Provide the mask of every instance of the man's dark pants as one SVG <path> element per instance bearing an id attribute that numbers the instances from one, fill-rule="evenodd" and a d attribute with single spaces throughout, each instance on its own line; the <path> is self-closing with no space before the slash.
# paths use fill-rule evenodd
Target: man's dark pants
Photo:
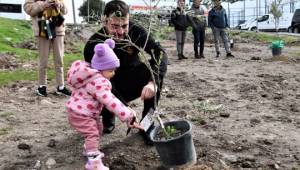
<path id="1" fill-rule="evenodd" d="M 195 56 L 198 55 L 203 55 L 204 48 L 205 38 L 205 28 L 196 28 L 198 29 L 193 29 L 193 32 L 192 30 L 194 37 L 194 48 Z M 200 50 L 199 52 L 198 48 L 200 44 Z"/>

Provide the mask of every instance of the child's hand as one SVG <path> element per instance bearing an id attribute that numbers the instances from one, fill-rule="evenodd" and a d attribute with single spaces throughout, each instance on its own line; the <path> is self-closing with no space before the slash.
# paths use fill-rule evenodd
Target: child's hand
<path id="1" fill-rule="evenodd" d="M 143 127 L 139 124 L 136 116 L 136 112 L 132 109 L 128 107 L 128 108 L 131 112 L 132 114 L 132 118 L 131 118 L 127 120 L 127 124 L 128 128 L 135 128 L 143 130 Z"/>
<path id="2" fill-rule="evenodd" d="M 138 123 L 136 117 L 132 117 L 134 118 L 128 120 L 127 123 L 128 128 L 134 128 L 142 130 L 144 130 L 142 126 Z"/>

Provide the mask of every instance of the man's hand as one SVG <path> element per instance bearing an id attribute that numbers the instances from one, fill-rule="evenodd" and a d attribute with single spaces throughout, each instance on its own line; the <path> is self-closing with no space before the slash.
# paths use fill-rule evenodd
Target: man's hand
<path id="1" fill-rule="evenodd" d="M 56 1 L 54 0 L 46 0 L 44 6 L 46 8 L 50 8 L 50 7 L 55 5 Z"/>
<path id="2" fill-rule="evenodd" d="M 154 82 L 151 81 L 145 86 L 144 87 L 141 94 L 141 99 L 143 100 L 152 98 L 155 94 L 156 92 L 157 87 L 156 86 L 154 83 Z"/>
<path id="3" fill-rule="evenodd" d="M 56 8 L 56 9 L 60 9 L 62 5 L 63 4 L 59 1 L 57 0 L 53 1 L 55 2 L 54 5 Z"/>

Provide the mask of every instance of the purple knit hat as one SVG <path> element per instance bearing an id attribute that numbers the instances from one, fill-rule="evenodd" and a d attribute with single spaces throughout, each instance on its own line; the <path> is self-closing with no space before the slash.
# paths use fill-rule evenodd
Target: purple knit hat
<path id="1" fill-rule="evenodd" d="M 100 43 L 95 46 L 94 51 L 95 52 L 93 57 L 91 61 L 91 66 L 92 68 L 100 71 L 105 70 L 114 69 L 119 67 L 120 65 L 119 59 L 117 57 L 113 50 L 114 46 L 115 48 L 115 44 L 114 40 L 110 39 L 106 39 L 104 43 Z"/>

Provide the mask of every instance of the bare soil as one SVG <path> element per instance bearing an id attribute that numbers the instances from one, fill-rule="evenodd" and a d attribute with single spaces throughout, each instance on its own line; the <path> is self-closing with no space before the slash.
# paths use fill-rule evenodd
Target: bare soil
<path id="1" fill-rule="evenodd" d="M 254 169 L 300 169 L 300 66 L 299 57 L 295 53 L 300 50 L 296 45 L 283 48 L 283 56 L 273 58 L 267 44 L 255 42 L 245 43 L 238 42 L 234 44 L 233 53 L 236 58 L 226 58 L 223 48 L 220 58 L 215 58 L 214 45 L 208 42 L 205 47 L 205 59 L 194 59 L 192 42 L 188 40 L 185 50 L 186 60 L 177 60 L 175 43 L 172 39 L 161 42 L 169 55 L 170 64 L 166 76 L 159 108 L 164 113 L 163 120 L 188 119 L 193 125 L 192 133 L 197 155 L 197 164 L 185 169 L 193 170 L 210 169 L 241 169 L 245 168 Z M 0 88 L 0 169 L 7 170 L 42 169 L 68 170 L 83 169 L 85 161 L 81 154 L 83 142 L 82 138 L 70 128 L 66 118 L 65 103 L 68 98 L 51 94 L 47 97 L 38 97 L 34 94 L 35 82 L 19 82 Z M 162 169 L 159 157 L 154 147 L 145 145 L 135 129 L 126 137 L 126 126 L 118 120 L 116 128 L 112 134 L 104 135 L 101 140 L 100 148 L 105 154 L 104 163 L 113 170 L 151 170 Z M 142 109 L 142 102 L 138 99 L 131 103 L 132 107 L 140 113 Z M 49 86 L 49 93 L 54 92 L 55 84 L 52 80 Z M 216 110 L 202 107 L 205 102 L 209 108 L 220 107 Z"/>

